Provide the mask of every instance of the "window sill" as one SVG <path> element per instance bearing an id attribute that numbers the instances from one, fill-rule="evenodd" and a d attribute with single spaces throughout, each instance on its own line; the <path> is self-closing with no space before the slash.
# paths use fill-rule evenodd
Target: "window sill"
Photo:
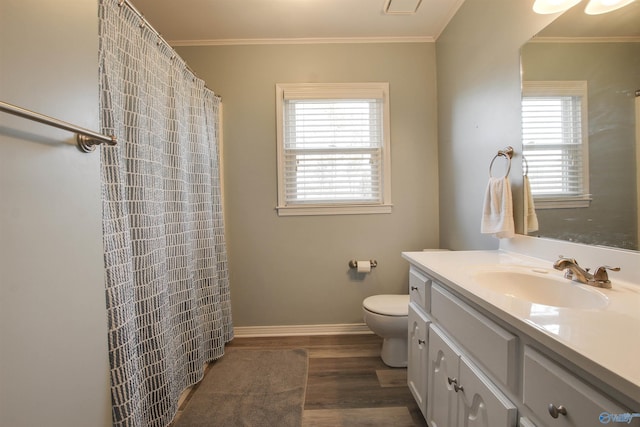
<path id="1" fill-rule="evenodd" d="M 577 208 L 588 208 L 590 205 L 592 199 L 587 196 L 582 197 L 567 198 L 550 198 L 552 197 L 544 198 L 534 198 L 535 209 L 554 209 Z"/>
<path id="2" fill-rule="evenodd" d="M 304 216 L 327 215 L 345 215 L 368 214 L 390 214 L 392 210 L 392 205 L 388 204 L 382 205 L 346 205 L 342 206 L 338 205 L 308 205 L 286 206 L 277 206 L 276 209 L 279 216 Z"/>

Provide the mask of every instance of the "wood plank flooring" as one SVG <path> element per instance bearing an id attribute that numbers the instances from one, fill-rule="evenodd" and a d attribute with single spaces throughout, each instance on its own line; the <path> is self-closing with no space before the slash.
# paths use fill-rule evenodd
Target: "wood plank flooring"
<path id="1" fill-rule="evenodd" d="M 386 367 L 379 357 L 382 339 L 372 334 L 357 335 L 236 338 L 226 347 L 266 349 L 306 348 L 309 355 L 309 366 L 302 427 L 358 427 L 362 426 L 381 427 L 426 427 L 427 425 L 407 386 L 406 379 L 406 369 Z M 191 393 L 197 393 L 197 385 Z"/>

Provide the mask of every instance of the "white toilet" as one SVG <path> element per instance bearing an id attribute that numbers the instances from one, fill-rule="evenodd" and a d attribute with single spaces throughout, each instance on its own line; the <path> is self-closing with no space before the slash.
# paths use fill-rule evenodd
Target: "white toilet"
<path id="1" fill-rule="evenodd" d="M 367 325 L 374 333 L 383 338 L 381 357 L 384 363 L 391 367 L 407 367 L 408 341 L 408 307 L 410 295 L 375 295 L 366 298 L 363 302 L 363 306 L 364 320 Z"/>

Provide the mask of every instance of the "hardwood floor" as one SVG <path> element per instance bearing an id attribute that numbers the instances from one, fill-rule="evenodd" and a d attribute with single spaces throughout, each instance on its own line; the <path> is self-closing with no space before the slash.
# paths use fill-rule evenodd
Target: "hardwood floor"
<path id="1" fill-rule="evenodd" d="M 406 369 L 386 367 L 379 357 L 382 339 L 372 334 L 360 335 L 312 336 L 241 338 L 236 338 L 226 347 L 269 349 L 306 348 L 309 355 L 309 366 L 302 427 L 355 427 L 366 426 L 423 427 L 427 425 L 407 386 L 406 379 Z M 197 394 L 197 386 L 192 392 Z"/>

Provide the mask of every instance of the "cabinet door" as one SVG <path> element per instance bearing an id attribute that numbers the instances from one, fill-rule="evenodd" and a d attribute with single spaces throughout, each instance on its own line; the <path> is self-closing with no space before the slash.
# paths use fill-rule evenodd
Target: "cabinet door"
<path id="1" fill-rule="evenodd" d="M 432 324 L 429 333 L 429 355 L 427 403 L 427 422 L 432 427 L 451 427 L 457 425 L 457 394 L 454 389 L 454 385 L 458 382 L 460 352 L 455 346 L 444 334 L 440 329 Z"/>
<path id="2" fill-rule="evenodd" d="M 459 426 L 470 427 L 515 427 L 517 423 L 517 408 L 483 373 L 462 355 L 459 366 L 459 386 L 463 388 L 458 392 L 460 398 L 459 409 Z"/>
<path id="3" fill-rule="evenodd" d="M 412 303 L 409 304 L 408 323 L 409 351 L 408 355 L 407 378 L 408 386 L 416 401 L 421 411 L 426 418 L 427 385 L 428 367 L 428 329 L 430 322 L 424 313 Z"/>

